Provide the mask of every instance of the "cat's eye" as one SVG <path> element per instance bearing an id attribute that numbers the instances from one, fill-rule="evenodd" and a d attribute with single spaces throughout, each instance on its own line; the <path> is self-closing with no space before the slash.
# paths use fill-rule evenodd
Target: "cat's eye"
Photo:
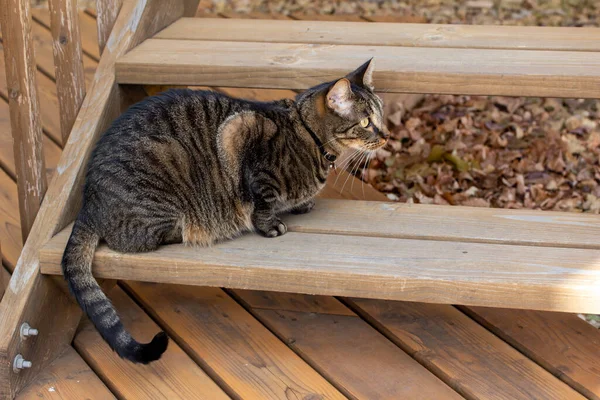
<path id="1" fill-rule="evenodd" d="M 362 119 L 360 122 L 361 127 L 365 128 L 369 126 L 370 124 L 370 118 L 367 117 L 367 118 Z"/>

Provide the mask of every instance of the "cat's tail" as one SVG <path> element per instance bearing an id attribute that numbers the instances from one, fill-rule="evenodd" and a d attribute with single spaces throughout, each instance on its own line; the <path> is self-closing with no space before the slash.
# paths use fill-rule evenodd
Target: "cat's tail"
<path id="1" fill-rule="evenodd" d="M 158 333 L 149 344 L 142 344 L 136 341 L 124 327 L 115 309 L 98 284 L 91 272 L 92 262 L 95 250 L 99 242 L 99 235 L 85 222 L 85 218 L 80 216 L 75 223 L 62 259 L 62 270 L 70 290 L 83 310 L 92 322 L 102 337 L 119 356 L 136 363 L 146 364 L 160 358 L 167 348 L 168 344 L 168 336 L 163 332 Z"/>

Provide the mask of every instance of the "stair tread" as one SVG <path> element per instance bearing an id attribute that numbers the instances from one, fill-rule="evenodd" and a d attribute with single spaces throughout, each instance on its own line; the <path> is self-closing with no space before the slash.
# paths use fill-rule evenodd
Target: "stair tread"
<path id="1" fill-rule="evenodd" d="M 303 89 L 344 75 L 372 57 L 377 61 L 374 76 L 375 87 L 387 92 L 440 93 L 482 95 L 531 96 L 600 98 L 600 29 L 588 28 L 586 32 L 565 28 L 549 28 L 543 32 L 524 27 L 469 27 L 438 26 L 431 28 L 417 24 L 314 21 L 264 21 L 228 20 L 210 21 L 202 20 L 180 20 L 166 30 L 147 40 L 116 61 L 116 80 L 124 84 L 204 85 L 280 89 Z"/>
<path id="2" fill-rule="evenodd" d="M 287 219 L 292 231 L 279 238 L 267 239 L 251 233 L 209 248 L 195 248 L 182 245 L 167 245 L 151 253 L 119 254 L 102 245 L 96 252 L 94 263 L 94 275 L 105 278 L 302 293 L 511 308 L 524 308 L 555 311 L 600 312 L 600 250 L 568 247 L 546 247 L 523 245 L 368 236 L 363 232 L 340 232 L 325 235 L 323 228 L 311 228 L 320 218 L 316 213 Z M 70 226 L 52 239 L 40 252 L 41 272 L 48 274 L 61 274 L 60 262 L 70 231 Z M 374 224 L 370 235 L 378 235 Z M 339 227 L 348 219 L 339 218 Z M 588 221 L 598 221 L 593 215 Z M 319 200 L 317 207 L 326 202 Z M 368 212 L 364 217 L 376 215 Z"/>

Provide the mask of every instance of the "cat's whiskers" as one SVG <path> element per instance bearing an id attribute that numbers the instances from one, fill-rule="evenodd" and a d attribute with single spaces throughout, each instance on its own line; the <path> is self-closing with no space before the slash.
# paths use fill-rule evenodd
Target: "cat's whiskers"
<path id="1" fill-rule="evenodd" d="M 374 156 L 375 152 L 371 151 L 365 162 L 365 166 L 362 172 L 361 186 L 362 188 L 363 197 L 364 201 L 366 199 L 364 189 L 365 179 L 369 176 L 365 177 L 365 174 L 368 174 L 368 167 Z"/>
<path id="2" fill-rule="evenodd" d="M 348 165 L 354 160 L 357 159 L 361 152 L 360 150 L 355 150 L 355 152 L 350 155 L 347 159 L 342 162 L 340 166 L 339 165 L 340 170 L 345 170 Z M 334 183 L 334 188 L 337 184 L 337 181 L 341 175 L 339 173 Z"/>
<path id="3" fill-rule="evenodd" d="M 366 158 L 368 155 L 365 151 L 357 163 L 356 167 L 352 175 L 355 176 L 359 169 L 362 164 L 363 159 L 367 159 Z M 355 179 L 353 179 L 350 192 L 352 193 L 353 191 L 353 187 L 355 180 L 356 182 L 356 177 Z"/>
<path id="4" fill-rule="evenodd" d="M 349 178 L 353 175 L 352 172 L 355 169 L 353 168 L 352 167 L 348 173 L 347 171 L 348 175 L 342 187 L 341 192 L 343 192 L 346 184 L 347 183 Z M 364 152 L 361 151 L 359 154 L 360 158 L 359 160 L 362 160 L 362 156 L 364 155 Z M 358 165 L 361 163 L 357 162 L 356 165 Z"/>

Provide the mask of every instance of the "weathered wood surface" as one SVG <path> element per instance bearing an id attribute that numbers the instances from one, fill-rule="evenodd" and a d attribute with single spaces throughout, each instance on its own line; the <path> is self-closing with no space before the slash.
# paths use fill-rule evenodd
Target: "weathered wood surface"
<path id="1" fill-rule="evenodd" d="M 58 231 L 71 221 L 78 208 L 80 197 L 79 190 L 83 173 L 83 166 L 88 158 L 92 145 L 100 133 L 115 116 L 120 105 L 119 90 L 114 79 L 114 62 L 116 58 L 182 16 L 194 15 L 198 2 L 194 0 L 182 0 L 168 2 L 133 0 L 125 3 L 118 17 L 100 62 L 95 80 L 82 106 L 62 156 L 61 161 L 34 225 L 33 232 L 26 244 L 8 288 L 0 305 L 0 385 L 0 397 L 10 397 L 22 387 L 59 354 L 63 347 L 69 343 L 81 314 L 79 308 L 50 280 L 38 273 L 39 261 L 38 256 L 40 247 Z M 34 340 L 21 344 L 18 328 L 24 320 L 46 334 L 49 339 L 36 346 Z M 33 368 L 14 374 L 10 366 L 18 351 L 33 361 Z"/>
<path id="2" fill-rule="evenodd" d="M 47 186 L 44 161 L 42 153 L 42 130 L 37 89 L 36 68 L 32 39 L 30 7 L 29 3 L 16 0 L 3 0 L 0 4 L 0 20 L 3 42 L 11 126 L 13 139 L 13 150 L 16 163 L 17 179 L 19 190 L 19 207 L 23 240 L 27 237 L 36 217 Z"/>
<path id="3" fill-rule="evenodd" d="M 54 65 L 53 42 L 51 32 L 44 26 L 38 23 L 34 23 L 32 26 L 33 39 L 38 69 L 51 78 L 56 79 L 56 73 Z M 96 61 L 84 54 L 83 59 L 85 79 L 87 88 L 92 83 L 97 65 Z"/>
<path id="4" fill-rule="evenodd" d="M 13 270 L 22 249 L 22 241 L 19 216 L 18 215 L 18 195 L 16 182 L 2 170 L 0 170 L 0 240 L 2 244 L 3 260 L 5 265 L 9 271 Z"/>
<path id="5" fill-rule="evenodd" d="M 154 38 L 219 41 L 264 42 L 273 43 L 305 43 L 421 47 L 486 49 L 586 51 L 595 52 L 600 50 L 600 28 L 519 26 L 497 26 L 378 23 L 367 24 L 358 22 L 328 21 L 333 16 L 325 15 L 316 20 L 316 16 L 297 15 L 302 21 L 267 19 L 259 22 L 235 18 L 227 20 L 220 18 L 183 18 L 157 34 Z"/>
<path id="6" fill-rule="evenodd" d="M 4 293 L 5 289 L 8 284 L 10 279 L 10 275 L 8 271 L 2 266 L 0 266 L 0 300 L 1 300 Z"/>
<path id="7" fill-rule="evenodd" d="M 254 315 L 292 349 L 337 387 L 349 398 L 358 399 L 416 399 L 462 399 L 459 395 L 422 366 L 333 297 L 308 296 L 293 294 L 236 290 L 234 295 L 244 302 Z"/>
<path id="8" fill-rule="evenodd" d="M 49 6 L 51 21 L 51 28 L 57 91 L 59 103 L 61 127 L 62 143 L 66 143 L 72 127 L 86 93 L 83 59 L 77 0 L 49 0 Z"/>
<path id="9" fill-rule="evenodd" d="M 522 354 L 453 307 L 442 307 L 430 304 L 353 299 L 349 301 L 352 308 L 365 318 L 394 342 L 450 386 L 468 399 L 491 399 L 506 400 L 537 399 L 560 400 L 585 399 L 581 395 Z"/>
<path id="10" fill-rule="evenodd" d="M 74 340 L 74 346 L 84 359 L 120 399 L 144 399 L 157 398 L 166 399 L 223 400 L 229 398 L 183 350 L 174 341 L 170 342 L 168 348 L 159 361 L 146 365 L 135 365 L 119 357 L 109 347 L 90 322 L 86 320 L 80 328 Z M 143 342 L 148 342 L 160 329 L 140 307 L 119 288 L 115 287 L 108 295 L 118 311 L 123 323 L 135 338 Z"/>
<path id="11" fill-rule="evenodd" d="M 73 400 L 77 399 L 96 400 L 105 400 L 116 399 L 111 392 L 82 359 L 73 348 L 68 347 L 63 354 L 58 357 L 55 361 L 37 375 L 34 381 L 20 392 L 15 400 L 36 400 L 40 399 L 55 400 Z"/>
<path id="12" fill-rule="evenodd" d="M 300 44 L 179 40 L 149 39 L 118 60 L 116 68 L 119 83 L 145 84 L 235 86 L 292 89 L 304 89 L 323 82 L 339 78 L 372 57 L 376 58 L 375 87 L 385 88 L 389 92 L 505 95 L 509 96 L 600 97 L 600 52 L 564 52 L 560 51 L 464 49 L 442 48 Z"/>
<path id="13" fill-rule="evenodd" d="M 234 398 L 265 399 L 300 398 L 341 399 L 346 398 L 268 330 L 219 288 L 200 288 L 189 286 L 159 285 L 137 282 L 127 282 L 128 286 L 136 298 L 182 347 Z"/>
<path id="14" fill-rule="evenodd" d="M 300 232 L 398 238 L 412 238 L 432 240 L 556 247 L 600 249 L 600 215 L 541 211 L 425 205 L 387 202 L 322 200 L 309 216 L 290 216 L 286 221 L 290 229 Z"/>
<path id="15" fill-rule="evenodd" d="M 97 29 L 98 47 L 101 54 L 109 38 L 109 36 L 112 30 L 119 12 L 123 4 L 123 0 L 97 0 L 96 5 Z"/>
<path id="16" fill-rule="evenodd" d="M 589 399 L 600 400 L 600 331 L 573 314 L 563 313 L 539 312 L 528 310 L 512 310 L 479 307 L 463 308 L 466 313 L 509 344 L 581 393 Z"/>
<path id="17" fill-rule="evenodd" d="M 0 127 L 8 129 L 0 129 L 0 165 L 12 178 L 16 180 L 17 174 L 16 166 L 12 146 L 13 140 L 11 136 L 11 132 L 9 119 L 9 106 L 2 102 L 0 104 Z M 46 175 L 50 178 L 52 174 L 52 168 L 56 166 L 61 152 L 59 147 L 44 134 L 42 137 L 42 146 L 45 159 Z M 46 158 L 47 157 L 51 157 L 51 159 Z"/>
<path id="18" fill-rule="evenodd" d="M 127 254 L 115 253 L 102 244 L 95 253 L 94 276 L 104 278 L 290 292 L 454 304 L 592 313 L 600 311 L 600 293 L 596 285 L 600 277 L 600 251 L 595 250 L 404 239 L 312 233 L 305 225 L 301 228 L 305 233 L 291 231 L 277 239 L 268 239 L 252 234 L 208 248 L 193 249 L 183 245 L 164 246 L 151 253 Z M 60 262 L 71 228 L 69 227 L 53 238 L 40 252 L 41 269 L 44 274 L 61 275 Z M 313 218 L 310 214 L 304 216 L 307 221 Z"/>
<path id="19" fill-rule="evenodd" d="M 98 61 L 100 57 L 100 53 L 98 43 L 97 20 L 84 11 L 78 11 L 81 44 L 83 53 L 95 60 Z M 44 8 L 34 8 L 32 11 L 33 19 L 42 25 L 47 29 L 51 29 L 51 19 L 49 10 Z"/>
<path id="20" fill-rule="evenodd" d="M 58 104 L 55 85 L 53 81 L 43 74 L 38 71 L 36 75 L 37 77 L 38 93 L 39 97 L 41 118 L 43 131 L 47 133 L 50 138 L 57 143 L 61 142 Z M 0 97 L 8 100 L 8 89 L 6 82 L 4 56 L 2 44 L 0 42 L 0 49 L 2 53 L 0 56 Z M 10 123 L 7 124 L 6 135 L 11 136 L 10 129 Z M 12 139 L 8 146 L 8 150 L 12 151 Z"/>

